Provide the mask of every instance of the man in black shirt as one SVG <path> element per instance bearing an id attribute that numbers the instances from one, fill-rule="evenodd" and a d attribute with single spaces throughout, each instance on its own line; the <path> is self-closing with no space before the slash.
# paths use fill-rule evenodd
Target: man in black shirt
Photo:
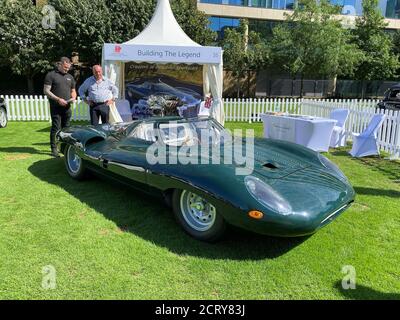
<path id="1" fill-rule="evenodd" d="M 77 94 L 75 88 L 75 81 L 72 75 L 68 73 L 71 66 L 70 58 L 62 57 L 58 63 L 57 69 L 48 73 L 45 78 L 44 83 L 44 92 L 49 99 L 52 124 L 50 135 L 50 143 L 53 157 L 59 157 L 55 140 L 55 136 L 58 130 L 69 126 L 72 113 L 71 110 L 71 105 L 76 99 Z"/>

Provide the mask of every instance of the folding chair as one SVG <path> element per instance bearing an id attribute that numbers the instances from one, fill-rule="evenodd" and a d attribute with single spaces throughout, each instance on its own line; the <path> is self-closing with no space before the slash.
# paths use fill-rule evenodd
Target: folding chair
<path id="1" fill-rule="evenodd" d="M 353 146 L 350 153 L 353 157 L 362 157 L 372 155 L 380 155 L 377 140 L 377 135 L 378 131 L 382 125 L 386 117 L 384 114 L 375 114 L 372 118 L 369 124 L 365 130 L 361 134 L 354 133 L 352 134 L 353 138 Z"/>
<path id="2" fill-rule="evenodd" d="M 331 137 L 330 146 L 334 148 L 338 147 L 342 147 L 346 145 L 345 125 L 348 117 L 349 115 L 349 110 L 347 109 L 334 109 L 330 114 L 330 118 L 336 120 L 337 120 L 337 122 L 333 129 Z"/>

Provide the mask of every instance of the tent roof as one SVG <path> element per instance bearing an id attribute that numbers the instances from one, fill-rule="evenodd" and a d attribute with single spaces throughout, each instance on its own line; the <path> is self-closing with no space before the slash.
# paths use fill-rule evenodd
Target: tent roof
<path id="1" fill-rule="evenodd" d="M 179 25 L 174 16 L 168 0 L 158 0 L 155 12 L 152 18 L 144 30 L 137 36 L 133 39 L 124 43 L 124 44 L 135 45 L 133 44 L 144 45 L 162 45 L 185 46 L 190 46 L 199 47 L 200 45 L 189 38 Z"/>

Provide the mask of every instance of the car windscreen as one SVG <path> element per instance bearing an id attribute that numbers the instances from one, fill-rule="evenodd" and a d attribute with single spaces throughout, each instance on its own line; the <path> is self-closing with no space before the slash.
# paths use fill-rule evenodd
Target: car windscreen
<path id="1" fill-rule="evenodd" d="M 400 89 L 392 89 L 389 91 L 388 98 L 390 100 L 400 100 Z"/>
<path id="2" fill-rule="evenodd" d="M 162 123 L 159 126 L 160 136 L 164 144 L 174 146 L 184 146 L 182 145 L 190 146 L 203 144 L 214 145 L 218 144 L 222 142 L 221 138 L 224 132 L 223 128 L 219 126 L 211 120 L 199 120 L 197 121 L 192 121 L 184 122 L 174 121 Z"/>

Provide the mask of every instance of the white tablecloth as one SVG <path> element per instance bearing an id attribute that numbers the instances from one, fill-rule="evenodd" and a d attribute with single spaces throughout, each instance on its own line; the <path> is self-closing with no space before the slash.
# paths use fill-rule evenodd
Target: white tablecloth
<path id="1" fill-rule="evenodd" d="M 333 128 L 337 121 L 333 119 L 296 115 L 286 115 L 260 114 L 261 118 L 264 124 L 264 137 L 268 138 L 288 141 L 303 145 L 315 151 L 328 151 Z"/>

